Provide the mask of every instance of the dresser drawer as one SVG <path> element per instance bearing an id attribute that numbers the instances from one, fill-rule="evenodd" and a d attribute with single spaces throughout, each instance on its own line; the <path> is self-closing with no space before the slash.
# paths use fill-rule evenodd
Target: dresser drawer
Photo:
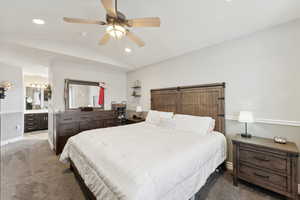
<path id="1" fill-rule="evenodd" d="M 91 123 L 92 123 L 90 127 L 91 127 L 91 129 L 105 128 L 104 127 L 104 121 L 102 120 L 98 120 L 96 121 L 91 121 Z"/>
<path id="2" fill-rule="evenodd" d="M 264 168 L 272 170 L 279 172 L 283 174 L 289 174 L 289 173 L 287 165 L 288 163 L 287 158 L 278 156 L 273 155 L 275 154 L 270 154 L 265 152 L 247 149 L 241 148 L 240 151 L 240 161 L 250 163 L 258 167 Z"/>
<path id="3" fill-rule="evenodd" d="M 60 124 L 58 130 L 58 135 L 61 136 L 71 136 L 75 135 L 79 133 L 79 125 L 75 123 L 67 123 L 63 124 Z"/>
<path id="4" fill-rule="evenodd" d="M 25 120 L 25 125 L 28 126 L 36 126 L 37 125 L 37 121 L 34 120 L 30 121 L 32 120 L 27 120 L 26 122 Z"/>
<path id="5" fill-rule="evenodd" d="M 78 115 L 72 114 L 74 115 L 69 114 L 67 115 L 62 115 L 60 116 L 58 121 L 60 122 L 58 123 L 68 123 L 78 121 L 79 117 Z"/>
<path id="6" fill-rule="evenodd" d="M 275 174 L 271 172 L 248 166 L 244 164 L 240 163 L 239 172 L 238 170 L 239 176 L 239 177 L 247 181 L 261 186 L 264 187 L 280 190 L 280 191 L 285 192 L 288 190 L 288 177 L 276 174 Z"/>
<path id="7" fill-rule="evenodd" d="M 80 121 L 89 121 L 93 119 L 94 117 L 95 119 L 95 114 L 87 112 L 88 113 L 81 113 L 80 115 L 80 119 L 79 117 Z"/>
<path id="8" fill-rule="evenodd" d="M 96 113 L 96 118 L 99 119 L 111 119 L 115 118 L 115 113 L 110 111 L 104 111 Z"/>
<path id="9" fill-rule="evenodd" d="M 34 117 L 31 113 L 30 115 L 26 114 L 24 118 L 25 123 L 28 122 L 32 122 L 36 121 L 36 117 Z"/>
<path id="10" fill-rule="evenodd" d="M 31 122 L 36 121 L 34 117 L 25 117 L 25 122 Z"/>
<path id="11" fill-rule="evenodd" d="M 118 126 L 117 120 L 115 119 L 107 119 L 109 120 L 104 120 L 104 127 L 111 127 Z"/>
<path id="12" fill-rule="evenodd" d="M 25 132 L 29 132 L 34 131 L 38 128 L 35 126 L 26 125 L 25 128 Z"/>
<path id="13" fill-rule="evenodd" d="M 93 129 L 92 127 L 92 123 L 94 122 L 91 121 L 81 121 L 79 124 L 79 128 L 81 132 L 84 131 L 88 130 Z"/>
<path id="14" fill-rule="evenodd" d="M 34 114 L 25 114 L 25 119 L 33 119 L 34 118 Z"/>

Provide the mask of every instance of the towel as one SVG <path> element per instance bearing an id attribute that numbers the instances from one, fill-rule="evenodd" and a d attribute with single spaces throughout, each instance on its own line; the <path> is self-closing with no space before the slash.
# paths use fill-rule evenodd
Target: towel
<path id="1" fill-rule="evenodd" d="M 100 105 L 104 105 L 104 87 L 100 87 L 99 97 L 98 104 Z"/>

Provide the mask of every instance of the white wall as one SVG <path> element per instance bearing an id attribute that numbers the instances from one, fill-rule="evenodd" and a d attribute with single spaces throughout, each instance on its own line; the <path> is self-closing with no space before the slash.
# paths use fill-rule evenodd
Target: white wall
<path id="1" fill-rule="evenodd" d="M 4 81 L 8 81 L 14 84 L 12 88 L 6 92 L 7 95 L 5 99 L 1 101 L 1 142 L 16 138 L 23 136 L 24 116 L 24 103 L 23 74 L 22 69 L 17 67 L 8 65 L 0 62 L 0 82 Z"/>
<path id="2" fill-rule="evenodd" d="M 254 112 L 256 118 L 260 119 L 293 121 L 300 126 L 300 94 L 299 90 L 300 82 L 300 20 L 298 20 L 238 39 L 207 48 L 160 63 L 150 66 L 128 73 L 128 99 L 132 110 L 136 104 L 141 104 L 145 110 L 150 109 L 150 89 L 167 87 L 199 84 L 221 82 L 226 82 L 226 114 L 230 116 L 236 116 L 240 110 L 249 110 Z M 253 134 L 271 138 L 277 135 L 286 137 L 290 140 L 296 142 L 300 150 L 300 127 L 285 126 L 256 123 L 250 126 L 250 130 Z M 130 95 L 132 91 L 130 87 L 135 80 L 140 80 L 142 85 L 142 96 L 140 101 L 136 102 Z M 229 137 L 243 130 L 242 125 L 234 121 L 227 120 L 226 125 L 227 136 Z M 231 153 L 228 158 L 231 159 Z"/>
<path id="3" fill-rule="evenodd" d="M 51 85 L 53 90 L 52 101 L 52 105 L 55 110 L 64 110 L 65 106 L 64 101 L 64 79 L 70 79 L 87 81 L 104 82 L 106 83 L 105 98 L 105 109 L 111 109 L 111 101 L 115 101 L 119 102 L 127 99 L 127 93 L 126 95 L 127 87 L 127 77 L 126 72 L 118 69 L 106 64 L 100 65 L 77 61 L 79 62 L 70 61 L 57 60 L 54 61 L 49 69 L 49 76 Z"/>
<path id="4" fill-rule="evenodd" d="M 141 80 L 143 88 L 142 93 L 141 103 L 145 109 L 150 109 L 150 89 L 155 88 L 186 85 L 220 82 L 226 82 L 226 111 L 227 115 L 235 115 L 242 109 L 251 110 L 260 118 L 290 120 L 300 121 L 300 107 L 298 106 L 300 99 L 299 86 L 300 82 L 299 78 L 300 70 L 300 20 L 287 24 L 237 40 L 226 42 L 220 45 L 208 48 L 155 65 L 144 68 L 128 74 L 129 87 L 136 79 Z"/>

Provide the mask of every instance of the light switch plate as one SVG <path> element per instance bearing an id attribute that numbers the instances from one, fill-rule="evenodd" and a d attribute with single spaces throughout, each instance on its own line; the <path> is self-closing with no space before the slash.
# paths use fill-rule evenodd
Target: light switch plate
<path id="1" fill-rule="evenodd" d="M 298 184 L 298 193 L 300 196 L 300 184 Z"/>
<path id="2" fill-rule="evenodd" d="M 16 126 L 16 130 L 19 131 L 21 130 L 21 127 L 18 123 Z"/>

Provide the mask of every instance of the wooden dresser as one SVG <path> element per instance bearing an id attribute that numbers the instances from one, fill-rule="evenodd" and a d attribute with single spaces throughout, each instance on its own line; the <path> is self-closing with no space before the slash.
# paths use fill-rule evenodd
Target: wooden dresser
<path id="1" fill-rule="evenodd" d="M 233 177 L 234 185 L 238 185 L 238 178 L 281 194 L 291 199 L 298 199 L 298 160 L 299 152 L 295 143 L 288 142 L 287 144 L 276 144 L 272 139 L 260 138 L 261 137 L 244 138 L 238 135 L 232 139 L 233 145 Z"/>
<path id="2" fill-rule="evenodd" d="M 53 143 L 54 149 L 57 155 L 61 153 L 68 139 L 73 136 L 83 131 L 100 128 L 111 127 L 120 125 L 117 119 L 117 117 L 114 111 L 106 111 L 100 110 L 88 112 L 82 112 L 78 110 L 69 111 L 58 113 L 54 115 L 54 124 Z"/>

